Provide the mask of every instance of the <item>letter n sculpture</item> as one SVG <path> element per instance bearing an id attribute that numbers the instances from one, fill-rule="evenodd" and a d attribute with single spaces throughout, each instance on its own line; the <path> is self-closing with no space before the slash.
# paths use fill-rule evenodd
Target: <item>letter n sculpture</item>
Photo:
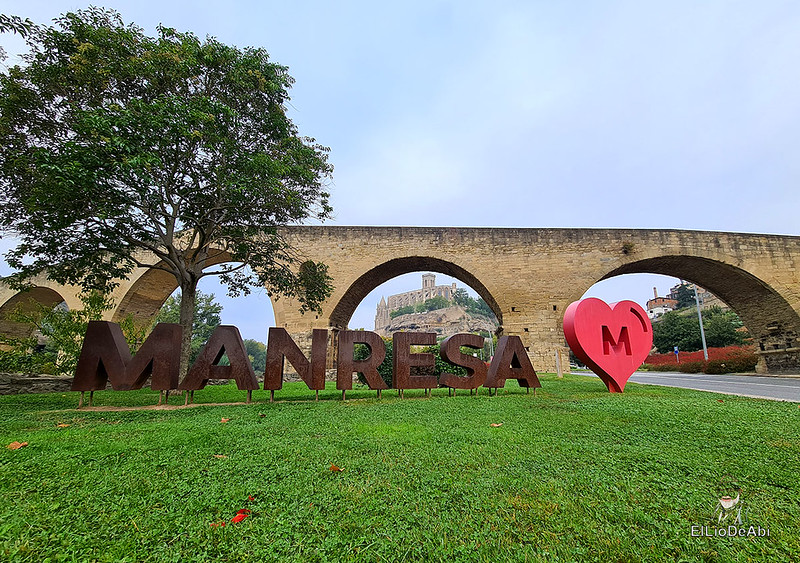
<path id="1" fill-rule="evenodd" d="M 565 312 L 563 325 L 566 340 L 575 356 L 600 377 L 611 393 L 622 393 L 629 378 L 642 364 L 652 348 L 653 336 L 651 323 L 644 309 L 635 302 L 626 300 L 609 305 L 597 298 L 589 298 L 571 303 Z"/>

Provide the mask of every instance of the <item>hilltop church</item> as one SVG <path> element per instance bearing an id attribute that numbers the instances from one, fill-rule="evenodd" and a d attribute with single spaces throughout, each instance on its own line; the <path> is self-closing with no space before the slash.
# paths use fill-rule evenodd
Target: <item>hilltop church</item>
<path id="1" fill-rule="evenodd" d="M 443 297 L 449 301 L 453 300 L 456 290 L 456 284 L 435 286 L 436 275 L 431 273 L 422 274 L 422 288 L 420 289 L 389 296 L 387 301 L 382 297 L 380 302 L 377 308 L 375 320 L 375 331 L 381 334 L 391 323 L 390 312 L 408 305 L 413 306 L 434 297 Z"/>

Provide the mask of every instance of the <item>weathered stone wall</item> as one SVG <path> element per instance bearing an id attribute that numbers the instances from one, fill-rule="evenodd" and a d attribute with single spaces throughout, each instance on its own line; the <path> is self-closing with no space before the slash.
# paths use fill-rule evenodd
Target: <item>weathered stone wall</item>
<path id="1" fill-rule="evenodd" d="M 28 375 L 0 373 L 0 395 L 7 395 L 52 392 L 65 392 L 70 390 L 72 383 L 72 378 L 41 375 Z"/>
<path id="2" fill-rule="evenodd" d="M 298 314 L 296 304 L 282 298 L 275 306 L 277 324 L 297 333 L 317 328 L 345 327 L 356 307 L 373 288 L 398 275 L 416 271 L 433 271 L 450 275 L 471 286 L 490 305 L 501 324 L 502 334 L 519 335 L 537 370 L 555 371 L 557 354 L 561 355 L 562 367 L 567 365 L 568 350 L 563 335 L 562 321 L 565 308 L 599 280 L 625 273 L 662 273 L 695 282 L 718 296 L 738 313 L 763 350 L 762 368 L 783 371 L 800 369 L 798 365 L 790 369 L 800 334 L 800 282 L 797 267 L 800 256 L 800 237 L 713 232 L 662 230 L 436 228 L 386 227 L 295 227 L 285 230 L 291 242 L 309 258 L 327 263 L 336 288 L 320 315 Z"/>

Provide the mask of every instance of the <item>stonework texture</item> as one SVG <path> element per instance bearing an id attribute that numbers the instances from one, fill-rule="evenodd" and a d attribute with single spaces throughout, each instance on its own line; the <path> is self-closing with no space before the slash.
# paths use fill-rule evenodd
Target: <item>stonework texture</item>
<path id="1" fill-rule="evenodd" d="M 72 378 L 41 375 L 28 375 L 0 373 L 0 395 L 8 395 L 34 393 L 57 392 L 69 392 L 72 384 Z"/>

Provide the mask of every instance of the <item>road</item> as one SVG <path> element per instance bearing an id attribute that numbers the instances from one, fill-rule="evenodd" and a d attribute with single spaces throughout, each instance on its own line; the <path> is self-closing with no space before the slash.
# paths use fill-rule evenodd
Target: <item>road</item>
<path id="1" fill-rule="evenodd" d="M 751 397 L 785 401 L 800 402 L 800 377 L 776 377 L 752 375 L 723 375 L 689 374 L 674 372 L 636 372 L 629 381 L 642 384 L 659 385 Z"/>

